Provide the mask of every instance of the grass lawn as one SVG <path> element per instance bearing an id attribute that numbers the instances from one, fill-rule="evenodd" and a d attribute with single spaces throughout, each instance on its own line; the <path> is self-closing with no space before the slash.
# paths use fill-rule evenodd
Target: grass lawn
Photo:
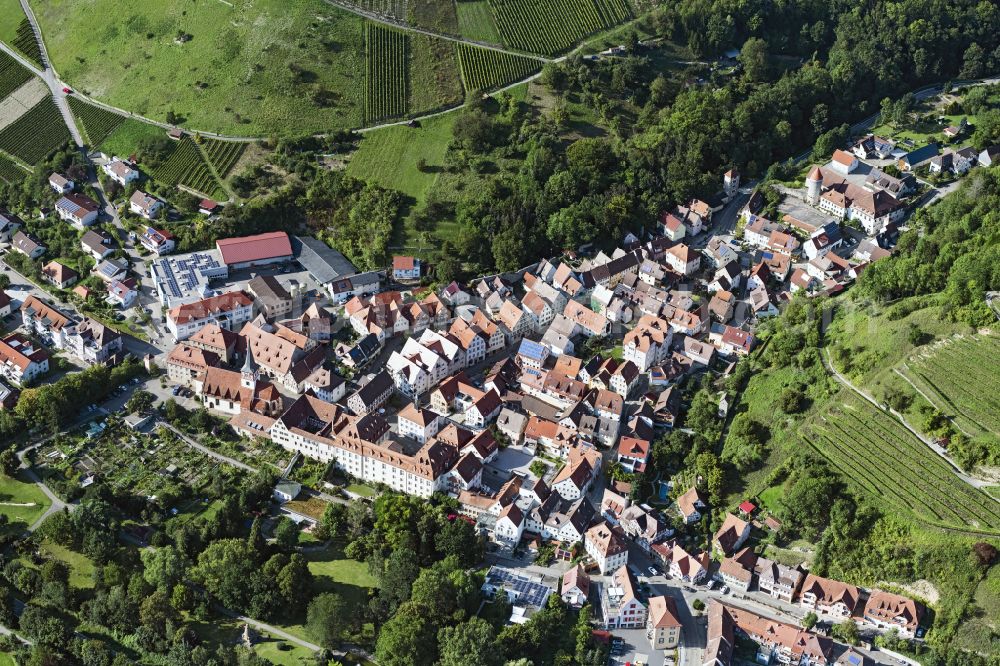
<path id="1" fill-rule="evenodd" d="M 307 554 L 308 567 L 316 578 L 314 589 L 317 593 L 328 592 L 338 592 L 349 602 L 361 604 L 367 601 L 368 589 L 375 587 L 376 581 L 369 572 L 366 564 L 347 558 L 343 553 L 342 544 L 333 543 L 324 550 Z"/>
<path id="2" fill-rule="evenodd" d="M 100 150 L 109 155 L 127 157 L 136 151 L 141 140 L 147 137 L 157 137 L 162 136 L 166 133 L 162 128 L 132 119 L 128 119 L 112 132 L 100 145 Z"/>
<path id="3" fill-rule="evenodd" d="M 193 128 L 245 135 L 269 135 L 292 131 L 298 134 L 360 125 L 364 89 L 362 18 L 313 0 L 234 0 L 230 2 L 177 3 L 171 0 L 150 0 L 139 4 L 130 0 L 93 0 L 85 4 L 64 0 L 39 0 L 32 5 L 45 33 L 48 50 L 61 76 L 84 93 L 120 107 L 163 121 L 171 110 Z"/>
<path id="4" fill-rule="evenodd" d="M 369 572 L 366 564 L 347 558 L 343 553 L 343 544 L 333 543 L 321 551 L 306 553 L 309 569 L 315 578 L 313 589 L 314 594 L 333 592 L 339 594 L 349 606 L 358 607 L 367 603 L 369 590 L 375 586 L 376 582 Z M 304 628 L 305 609 L 303 608 L 296 618 L 288 624 L 277 625 L 291 634 L 307 640 L 312 640 Z"/>
<path id="5" fill-rule="evenodd" d="M 781 498 L 783 494 L 783 488 L 780 486 L 773 486 L 759 493 L 757 497 L 761 505 L 772 512 L 777 512 L 781 506 Z"/>
<path id="6" fill-rule="evenodd" d="M 420 121 L 420 127 L 395 126 L 366 133 L 358 149 L 351 157 L 346 170 L 349 175 L 400 191 L 419 202 L 423 200 L 437 179 L 449 143 L 452 137 L 452 129 L 460 111 Z M 418 162 L 422 159 L 427 163 L 424 172 L 418 169 Z"/>
<path id="7" fill-rule="evenodd" d="M 42 544 L 41 550 L 55 558 L 66 563 L 70 569 L 69 581 L 71 586 L 82 589 L 89 589 L 94 587 L 93 575 L 95 568 L 92 562 L 85 556 L 60 545 L 47 541 Z"/>
<path id="8" fill-rule="evenodd" d="M 6 516 L 11 523 L 22 522 L 29 526 L 35 522 L 48 508 L 51 504 L 47 497 L 35 484 L 30 482 L 21 473 L 15 477 L 9 477 L 5 475 L 0 475 L 0 513 Z"/>
<path id="9" fill-rule="evenodd" d="M 373 497 L 376 495 L 376 491 L 371 487 L 365 484 L 355 483 L 345 487 L 346 491 L 367 497 Z"/>
<path id="10" fill-rule="evenodd" d="M 0 666 L 17 666 L 17 662 L 15 660 L 13 656 L 5 652 L 0 652 Z"/>
<path id="11" fill-rule="evenodd" d="M 4 17 L 0 24 L 0 40 L 11 46 L 16 36 L 17 29 L 24 16 L 19 0 L 0 0 L 0 16 Z"/>
<path id="12" fill-rule="evenodd" d="M 296 666 L 316 663 L 311 651 L 295 644 L 253 630 L 259 642 L 255 643 L 254 648 L 258 655 L 279 666 Z M 241 641 L 243 625 L 230 618 L 217 617 L 208 622 L 192 620 L 187 623 L 203 641 L 213 646 L 222 645 L 235 645 Z"/>
<path id="13" fill-rule="evenodd" d="M 496 44 L 501 44 L 501 39 L 492 10 L 488 0 L 464 0 L 456 3 L 459 31 L 461 35 L 469 39 Z"/>

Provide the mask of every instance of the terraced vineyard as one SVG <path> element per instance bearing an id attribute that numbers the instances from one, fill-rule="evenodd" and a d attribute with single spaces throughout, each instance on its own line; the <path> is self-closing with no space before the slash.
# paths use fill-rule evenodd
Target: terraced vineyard
<path id="1" fill-rule="evenodd" d="M 220 177 L 225 178 L 236 164 L 242 155 L 246 147 L 245 143 L 221 141 L 212 139 L 205 139 L 202 145 L 204 151 L 210 164 L 213 166 Z"/>
<path id="2" fill-rule="evenodd" d="M 24 17 L 18 27 L 15 40 L 13 42 L 13 46 L 34 62 L 40 67 L 42 66 L 42 61 L 40 49 L 28 19 Z"/>
<path id="3" fill-rule="evenodd" d="M 59 111 L 51 97 L 45 97 L 44 99 L 10 125 L 0 131 L 0 149 L 18 158 L 31 165 L 35 165 L 60 146 L 71 139 L 69 132 Z"/>
<path id="4" fill-rule="evenodd" d="M 14 162 L 4 155 L 0 154 L 0 181 L 9 183 L 16 182 L 23 180 L 27 173 Z"/>
<path id="5" fill-rule="evenodd" d="M 386 27 L 382 25 L 369 22 L 366 26 L 365 36 L 366 48 L 366 85 L 365 118 L 366 122 L 403 116 L 407 113 L 408 49 L 408 37 L 403 33 Z"/>
<path id="6" fill-rule="evenodd" d="M 78 98 L 70 96 L 68 98 L 70 106 L 75 116 L 81 121 L 91 146 L 98 146 L 116 129 L 127 119 L 124 117 L 83 101 Z"/>
<path id="7" fill-rule="evenodd" d="M 5 52 L 0 51 L 0 99 L 5 98 L 26 83 L 32 76 L 31 72 L 19 63 L 15 59 Z"/>
<path id="8" fill-rule="evenodd" d="M 927 524 L 974 533 L 1000 535 L 1000 503 L 959 479 L 948 464 L 891 417 L 851 394 L 826 410 L 816 423 L 810 425 L 803 431 L 803 438 L 830 461 L 841 473 L 846 482 L 901 512 Z"/>
<path id="9" fill-rule="evenodd" d="M 520 81 L 539 69 L 542 63 L 534 59 L 503 52 L 482 48 L 462 43 L 457 46 L 463 81 L 467 90 L 488 90 Z"/>
<path id="10" fill-rule="evenodd" d="M 499 30 L 505 44 L 519 50 L 551 55 L 567 50 L 582 37 L 614 26 L 630 18 L 631 11 L 625 0 L 490 0 Z"/>
<path id="11" fill-rule="evenodd" d="M 182 185 L 208 196 L 217 196 L 221 189 L 198 148 L 191 139 L 186 137 L 178 143 L 175 149 L 165 161 L 153 170 L 153 175 L 156 180 L 170 186 Z"/>
<path id="12" fill-rule="evenodd" d="M 989 334 L 952 338 L 929 347 L 921 348 L 917 354 L 905 363 L 901 370 L 910 381 L 931 400 L 935 407 L 955 420 L 960 427 L 975 436 L 988 431 L 1000 435 L 1000 398 L 995 390 L 1000 384 L 1000 336 Z"/>

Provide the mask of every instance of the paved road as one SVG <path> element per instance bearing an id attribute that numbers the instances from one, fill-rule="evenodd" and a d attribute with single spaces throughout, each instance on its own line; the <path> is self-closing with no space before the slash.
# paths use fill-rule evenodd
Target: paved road
<path id="1" fill-rule="evenodd" d="M 910 432 L 948 463 L 957 477 L 966 483 L 976 488 L 981 488 L 995 484 L 990 482 L 974 478 L 968 475 L 951 459 L 946 450 L 913 428 L 899 412 L 889 407 L 888 411 Z M 863 398 L 878 409 L 883 411 L 883 406 L 878 403 L 872 396 L 855 386 L 833 366 L 829 358 L 829 350 L 825 349 L 825 354 L 821 355 L 826 369 L 838 382 Z"/>
<path id="2" fill-rule="evenodd" d="M 20 0 L 21 5 L 32 29 L 40 49 L 41 57 L 44 69 L 39 71 L 31 61 L 21 57 L 14 51 L 3 44 L 4 50 L 11 54 L 30 70 L 42 78 L 50 89 L 54 100 L 61 113 L 74 141 L 78 147 L 83 148 L 84 142 L 73 115 L 69 107 L 66 94 L 62 89 L 66 86 L 59 80 L 50 64 L 50 59 L 35 16 L 27 0 Z"/>
<path id="3" fill-rule="evenodd" d="M 17 455 L 21 461 L 21 465 L 24 469 L 26 476 L 41 489 L 51 502 L 50 506 L 33 524 L 28 527 L 28 532 L 33 532 L 39 528 L 44 522 L 49 517 L 55 513 L 60 512 L 68 506 L 72 509 L 73 505 L 68 505 L 59 498 L 37 475 L 28 463 L 24 460 L 23 451 Z"/>

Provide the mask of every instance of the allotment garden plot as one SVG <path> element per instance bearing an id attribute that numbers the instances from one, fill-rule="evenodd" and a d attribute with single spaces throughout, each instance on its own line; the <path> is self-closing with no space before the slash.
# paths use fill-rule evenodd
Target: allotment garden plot
<path id="1" fill-rule="evenodd" d="M 852 394 L 842 394 L 842 398 L 832 403 L 803 433 L 804 440 L 830 460 L 848 484 L 867 493 L 886 508 L 895 510 L 926 524 L 978 534 L 1000 535 L 1000 503 L 960 479 L 951 466 L 892 417 Z"/>
<path id="2" fill-rule="evenodd" d="M 71 495 L 74 488 L 88 486 L 88 479 L 101 479 L 116 491 L 128 492 L 145 497 L 157 497 L 163 509 L 169 509 L 191 498 L 192 494 L 206 483 L 209 472 L 220 463 L 189 447 L 169 432 L 146 434 L 131 431 L 117 424 L 92 437 L 81 433 L 69 436 L 58 443 L 51 443 L 40 449 L 35 459 L 36 467 L 48 484 L 65 483 L 63 495 Z"/>
<path id="3" fill-rule="evenodd" d="M 961 428 L 974 437 L 984 433 L 1000 434 L 1000 336 L 992 333 L 952 337 L 932 345 L 921 348 L 902 365 L 901 371 L 941 412 L 954 419 Z"/>

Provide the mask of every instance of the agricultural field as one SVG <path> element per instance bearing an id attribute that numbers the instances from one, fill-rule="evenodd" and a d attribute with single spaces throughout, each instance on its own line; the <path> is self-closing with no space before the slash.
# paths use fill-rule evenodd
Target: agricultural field
<path id="1" fill-rule="evenodd" d="M 38 0 L 32 4 L 46 38 L 46 45 L 59 75 L 82 92 L 104 102 L 163 122 L 171 110 L 190 128 L 242 136 L 280 136 L 360 126 L 364 103 L 364 18 L 315 0 L 233 0 L 229 2 L 178 3 L 173 0 L 94 0 L 85 4 L 68 0 Z"/>
<path id="2" fill-rule="evenodd" d="M 106 138 L 126 121 L 125 117 L 106 110 L 83 101 L 78 97 L 68 97 L 69 104 L 74 114 L 80 121 L 91 146 L 99 146 Z"/>
<path id="3" fill-rule="evenodd" d="M 460 33 L 454 0 L 413 0 L 408 3 L 407 20 L 409 24 L 439 33 L 454 35 Z"/>
<path id="4" fill-rule="evenodd" d="M 489 0 L 505 45 L 521 50 L 548 55 L 558 54 L 567 50 L 583 37 L 614 26 L 631 17 L 631 11 L 626 0 Z"/>
<path id="5" fill-rule="evenodd" d="M 976 334 L 951 338 L 918 349 L 900 368 L 905 377 L 942 412 L 955 420 L 960 427 L 972 436 L 988 433 L 1000 434 L 1000 398 L 995 390 L 1000 374 L 1000 336 L 993 334 Z"/>
<path id="6" fill-rule="evenodd" d="M 17 28 L 15 38 L 12 44 L 15 48 L 31 60 L 40 67 L 42 66 L 42 60 L 40 48 L 30 24 L 26 17 L 22 19 Z"/>
<path id="7" fill-rule="evenodd" d="M 0 181 L 11 183 L 23 180 L 27 173 L 12 160 L 0 153 Z"/>
<path id="8" fill-rule="evenodd" d="M 244 152 L 247 144 L 238 142 L 230 142 L 211 139 L 205 139 L 201 145 L 208 161 L 220 177 L 225 178 L 237 163 Z"/>
<path id="9" fill-rule="evenodd" d="M 406 21 L 408 14 L 408 0 L 346 0 L 346 3 L 365 11 L 392 18 L 401 21 Z"/>
<path id="10" fill-rule="evenodd" d="M 464 38 L 494 44 L 501 44 L 501 37 L 490 4 L 489 0 L 457 0 L 456 7 L 459 32 Z"/>
<path id="11" fill-rule="evenodd" d="M 15 59 L 5 52 L 0 51 L 0 99 L 5 98 L 26 83 L 32 76 L 31 72 L 19 63 Z"/>
<path id="12" fill-rule="evenodd" d="M 0 132 L 0 149 L 22 160 L 27 164 L 35 165 L 71 138 L 62 116 L 51 97 L 47 96 L 30 110 Z"/>
<path id="13" fill-rule="evenodd" d="M 452 42 L 414 33 L 409 36 L 408 43 L 410 48 L 409 61 L 409 108 L 411 112 L 437 110 L 461 104 L 464 100 L 464 91 L 455 50 Z"/>
<path id="14" fill-rule="evenodd" d="M 511 84 L 523 79 L 541 68 L 542 63 L 534 59 L 503 52 L 458 43 L 457 47 L 463 79 L 466 89 L 470 91 L 485 91 Z"/>
<path id="15" fill-rule="evenodd" d="M 380 24 L 369 22 L 365 30 L 366 52 L 366 80 L 365 121 L 370 122 L 388 118 L 402 117 L 407 113 L 408 45 L 408 35 Z"/>
<path id="16" fill-rule="evenodd" d="M 211 197 L 217 196 L 220 191 L 220 185 L 209 168 L 197 145 L 190 138 L 186 137 L 180 141 L 167 159 L 153 170 L 153 175 L 156 180 L 164 184 L 172 186 L 181 185 Z"/>
<path id="17" fill-rule="evenodd" d="M 905 429 L 892 417 L 852 394 L 842 394 L 802 430 L 802 438 L 832 463 L 847 483 L 903 514 L 927 525 L 959 530 L 974 534 L 1000 535 L 1000 504 L 981 491 L 970 486 L 957 477 L 951 466 Z"/>

